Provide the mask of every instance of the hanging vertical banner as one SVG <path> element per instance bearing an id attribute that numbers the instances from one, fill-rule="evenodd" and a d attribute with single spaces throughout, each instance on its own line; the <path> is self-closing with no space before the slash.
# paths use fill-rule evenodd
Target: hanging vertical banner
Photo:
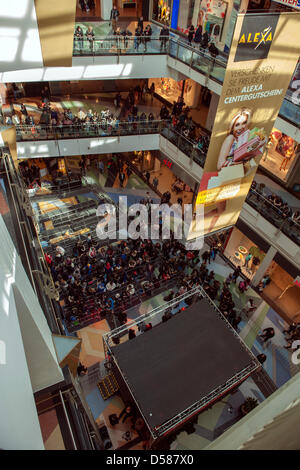
<path id="1" fill-rule="evenodd" d="M 201 231 L 191 223 L 188 239 L 209 234 L 235 224 L 240 212 L 261 158 L 295 68 L 300 54 L 300 13 L 278 13 L 238 15 L 223 85 L 199 190 L 195 205 L 204 205 L 204 222 Z"/>

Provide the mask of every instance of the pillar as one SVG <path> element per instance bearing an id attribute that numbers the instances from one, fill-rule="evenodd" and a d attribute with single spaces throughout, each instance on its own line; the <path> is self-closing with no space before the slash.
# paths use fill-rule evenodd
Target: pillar
<path id="1" fill-rule="evenodd" d="M 252 285 L 257 286 L 265 274 L 265 273 L 273 260 L 277 252 L 275 248 L 271 246 L 265 256 L 262 262 L 256 272 L 252 280 Z"/>
<path id="2" fill-rule="evenodd" d="M 100 3 L 101 9 L 101 16 L 103 20 L 109 20 L 110 18 L 110 13 L 113 5 L 113 1 L 111 0 L 101 0 L 101 5 Z M 114 4 L 118 4 L 119 3 L 115 0 Z"/>
<path id="3" fill-rule="evenodd" d="M 51 2 L 43 0 L 35 0 L 35 7 L 39 32 L 43 61 L 45 67 L 58 67 L 62 66 L 67 67 L 72 67 L 73 46 L 76 8 L 76 0 L 51 0 Z"/>
<path id="4" fill-rule="evenodd" d="M 219 96 L 216 93 L 212 92 L 211 91 L 212 94 L 209 109 L 205 125 L 205 128 L 209 130 L 210 131 L 212 130 L 215 119 L 216 114 L 219 100 Z"/>

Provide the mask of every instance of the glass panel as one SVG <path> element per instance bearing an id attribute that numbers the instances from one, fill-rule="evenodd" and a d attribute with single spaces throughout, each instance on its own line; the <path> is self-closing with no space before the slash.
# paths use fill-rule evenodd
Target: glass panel
<path id="1" fill-rule="evenodd" d="M 293 123 L 298 126 L 298 125 L 300 121 L 300 107 L 285 98 L 280 109 L 279 114 L 282 117 L 287 119 Z"/>

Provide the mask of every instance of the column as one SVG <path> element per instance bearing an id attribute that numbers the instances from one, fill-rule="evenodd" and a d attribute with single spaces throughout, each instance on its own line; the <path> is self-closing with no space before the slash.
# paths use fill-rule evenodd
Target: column
<path id="1" fill-rule="evenodd" d="M 211 91 L 212 95 L 206 121 L 205 126 L 205 128 L 209 130 L 210 131 L 212 130 L 215 119 L 216 114 L 219 100 L 219 96 L 216 93 L 212 92 Z"/>
<path id="2" fill-rule="evenodd" d="M 101 9 L 101 16 L 103 20 L 109 20 L 110 18 L 110 14 L 113 4 L 112 0 L 101 0 L 101 5 L 100 3 Z M 115 0 L 114 4 L 118 5 L 117 4 L 117 1 Z"/>
<path id="3" fill-rule="evenodd" d="M 271 246 L 265 256 L 262 262 L 256 272 L 252 280 L 252 285 L 257 286 L 263 277 L 266 271 L 270 265 L 274 258 L 277 252 L 275 248 Z"/>
<path id="4" fill-rule="evenodd" d="M 43 61 L 45 67 L 72 67 L 73 48 L 76 4 L 76 0 L 52 0 L 49 2 L 42 0 L 35 0 L 35 7 L 39 32 Z"/>

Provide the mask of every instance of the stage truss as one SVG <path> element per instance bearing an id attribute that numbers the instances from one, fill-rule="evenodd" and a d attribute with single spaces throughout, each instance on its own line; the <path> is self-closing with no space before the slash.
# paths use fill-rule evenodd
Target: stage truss
<path id="1" fill-rule="evenodd" d="M 193 288 L 187 292 L 140 316 L 137 319 L 131 320 L 125 324 L 103 335 L 103 343 L 106 358 L 113 357 L 115 364 L 123 378 L 135 402 L 135 404 L 139 410 L 154 440 L 164 436 L 177 427 L 215 402 L 235 388 L 254 372 L 262 366 L 255 356 L 243 341 L 212 300 L 200 285 Z M 147 321 L 148 322 L 164 312 L 177 306 L 182 301 L 195 295 L 195 300 L 205 298 L 214 309 L 216 313 L 240 343 L 242 347 L 252 358 L 251 363 L 232 377 L 226 382 L 215 389 L 207 395 L 159 426 L 152 429 L 149 425 L 134 394 L 126 376 L 120 368 L 114 356 L 112 348 L 114 346 L 113 339 L 122 337 L 126 340 L 124 336 L 130 328 L 136 326 L 138 327 Z"/>

